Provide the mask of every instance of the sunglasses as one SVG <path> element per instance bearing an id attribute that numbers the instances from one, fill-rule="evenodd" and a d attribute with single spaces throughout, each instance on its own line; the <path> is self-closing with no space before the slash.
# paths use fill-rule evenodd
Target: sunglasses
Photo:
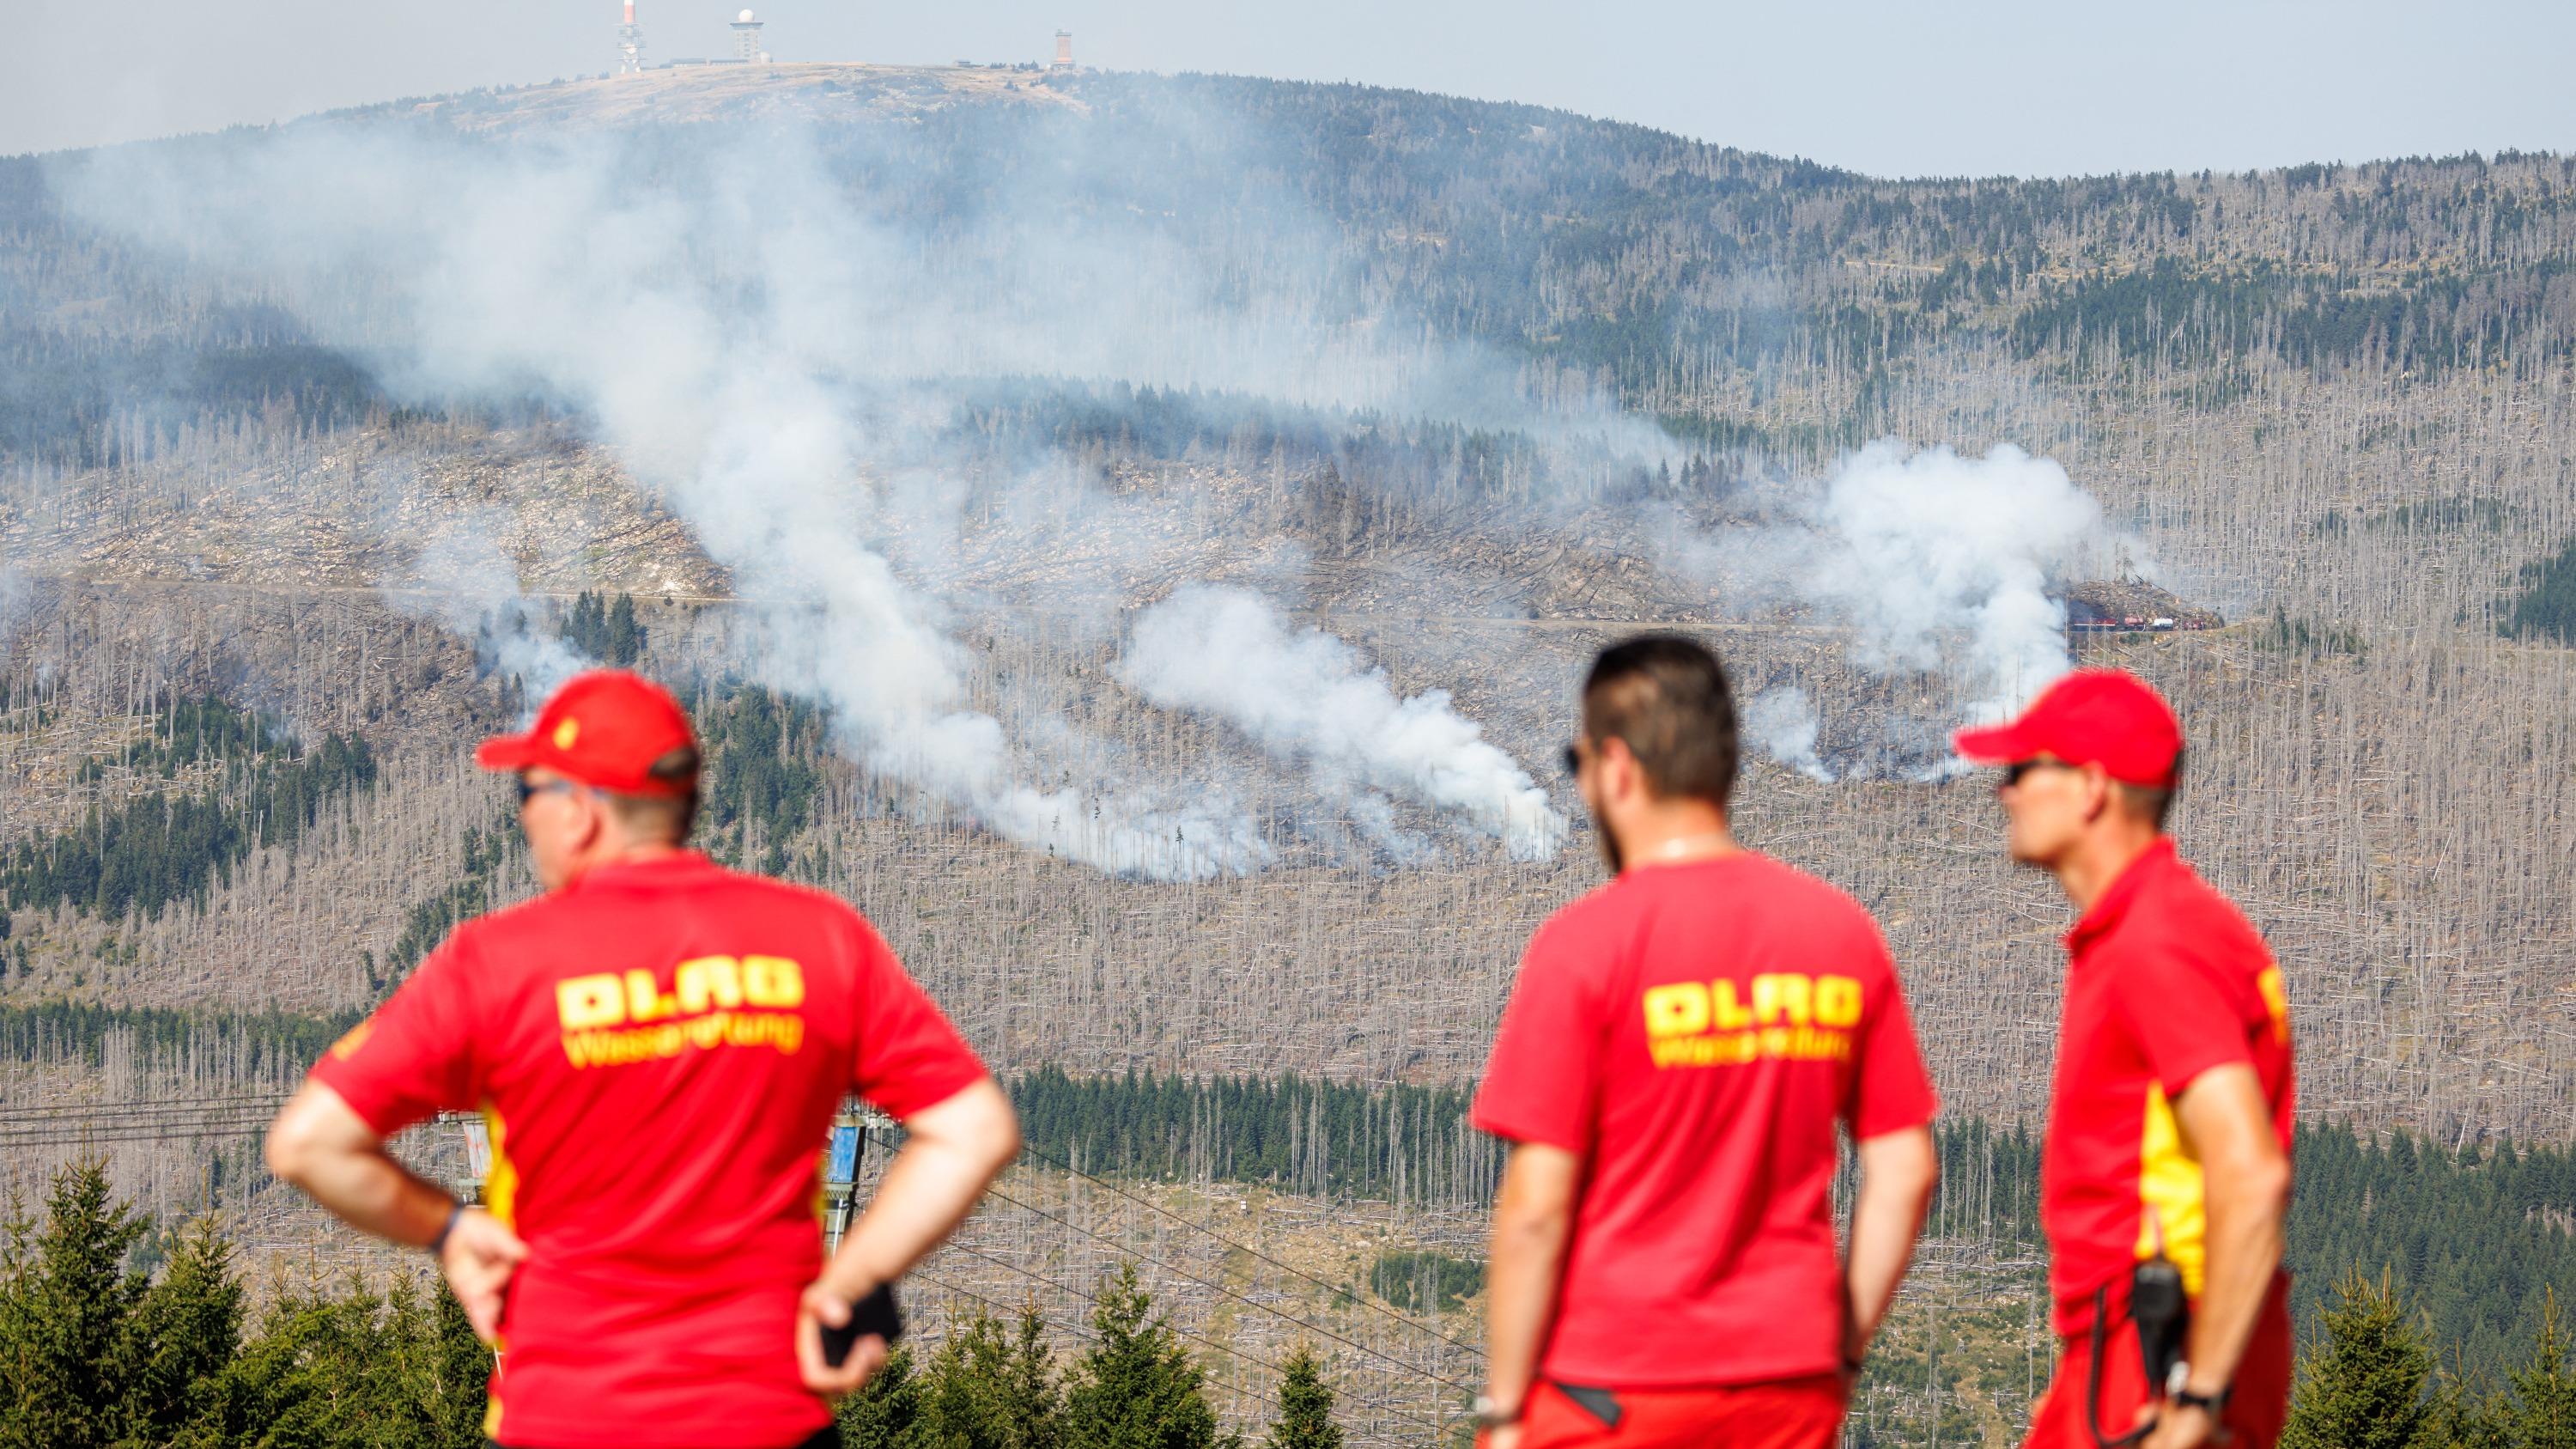
<path id="1" fill-rule="evenodd" d="M 1568 744 L 1562 750 L 1562 763 L 1567 776 L 1579 776 L 1581 761 L 1581 750 L 1579 744 Z"/>
<path id="2" fill-rule="evenodd" d="M 2081 768 L 2056 759 L 2034 758 L 2014 762 L 2004 768 L 2002 783 L 2005 787 L 2017 786 L 2025 776 L 2034 770 L 2046 768 L 2065 769 Z"/>
<path id="3" fill-rule="evenodd" d="M 577 782 L 566 779 L 559 779 L 540 784 L 532 782 L 522 775 L 517 781 L 517 792 L 518 804 L 523 810 L 536 795 L 553 792 L 569 793 L 577 788 Z"/>

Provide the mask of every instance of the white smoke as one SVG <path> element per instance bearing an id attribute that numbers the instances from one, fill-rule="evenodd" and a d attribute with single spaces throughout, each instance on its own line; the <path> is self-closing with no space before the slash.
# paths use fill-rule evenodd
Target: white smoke
<path id="1" fill-rule="evenodd" d="M 506 555 L 495 540 L 508 524 L 505 514 L 464 515 L 416 554 L 407 570 L 384 581 L 384 598 L 399 611 L 437 619 L 452 631 L 474 641 L 494 668 L 521 681 L 530 713 L 557 686 L 594 663 L 545 625 L 545 613 L 523 593 L 517 564 Z"/>
<path id="2" fill-rule="evenodd" d="M 1827 479 L 1790 485 L 1760 500 L 1761 511 L 1749 520 L 1710 532 L 1672 530 L 1666 564 L 1715 588 L 1729 606 L 1794 609 L 1846 633 L 1849 661 L 1873 675 L 1936 674 L 1946 678 L 1963 720 L 1984 721 L 2005 716 L 2071 667 L 2064 607 L 2049 592 L 2054 584 L 2142 569 L 2143 548 L 2107 522 L 2099 505 L 2056 463 L 2003 444 L 1979 459 L 1940 446 L 1916 451 L 1889 439 L 1852 454 Z M 1812 717 L 1802 695 L 1767 707 L 1770 752 L 1790 767 L 1819 774 Z"/>
<path id="3" fill-rule="evenodd" d="M 1184 587 L 1137 617 L 1116 672 L 1121 680 L 1160 706 L 1210 714 L 1239 728 L 1273 755 L 1307 767 L 1320 792 L 1346 809 L 1354 823 L 1393 853 L 1408 854 L 1418 847 L 1395 824 L 1388 797 L 1435 810 L 1458 824 L 1501 840 L 1518 859 L 1551 858 L 1563 840 L 1567 822 L 1548 805 L 1546 793 L 1508 755 L 1482 738 L 1481 727 L 1456 712 L 1446 691 L 1435 689 L 1400 699 L 1383 671 L 1369 665 L 1349 644 L 1318 629 L 1294 630 L 1262 596 L 1242 588 L 1197 584 Z"/>
<path id="4" fill-rule="evenodd" d="M 630 186 L 615 147 L 481 154 L 422 139 L 344 137 L 323 130 L 226 153 L 202 175 L 157 168 L 112 178 L 131 158 L 80 178 L 71 195 L 84 210 L 294 294 L 313 276 L 373 276 L 387 294 L 306 296 L 307 316 L 355 344 L 391 345 L 393 385 L 425 399 L 540 392 L 587 411 L 598 434 L 691 525 L 704 549 L 742 582 L 757 648 L 746 669 L 757 681 L 831 703 L 843 745 L 870 766 L 962 807 L 1003 837 L 1108 871 L 1185 878 L 1258 867 L 1268 856 L 1246 818 L 1214 799 L 1163 810 L 1129 790 L 1038 790 L 998 718 L 967 706 L 958 655 L 937 609 L 869 545 L 877 502 L 860 475 L 869 447 L 852 381 L 925 332 L 897 327 L 889 309 L 936 306 L 925 276 L 904 276 L 891 243 L 850 210 L 850 197 L 791 145 L 713 169 L 710 195 Z M 503 635 L 504 664 L 538 684 L 579 665 L 560 642 L 514 629 Z M 485 561 L 430 557 L 428 563 L 491 593 L 503 584 Z M 166 211 L 135 215 L 137 197 Z"/>
<path id="5" fill-rule="evenodd" d="M 937 384 L 965 374 L 1043 373 L 1234 388 L 1298 402 L 1418 406 L 1434 415 L 1484 422 L 1510 411 L 1508 373 L 1480 355 L 1317 321 L 1313 258 L 1282 257 L 1278 296 L 1226 297 L 1262 269 L 1235 257 L 1203 277 L 1183 251 L 1115 213 L 1005 194 L 963 235 L 914 236 L 876 212 L 800 131 L 745 135 L 658 167 L 618 137 L 532 138 L 508 148 L 401 130 L 300 127 L 268 135 L 99 154 L 56 174 L 70 211 L 293 309 L 320 339 L 374 356 L 389 389 L 420 402 L 539 396 L 571 409 L 688 523 L 752 612 L 750 677 L 831 704 L 843 748 L 870 767 L 965 809 L 1001 836 L 1112 872 L 1191 878 L 1260 868 L 1271 856 L 1247 814 L 1219 792 L 1105 776 L 1045 789 L 1039 764 L 998 715 L 973 706 L 944 603 L 923 584 L 941 571 L 918 547 L 896 568 L 889 539 L 939 537 L 915 512 L 957 505 L 959 490 L 907 486 L 891 501 L 875 481 L 939 468 Z M 1318 771 L 1429 805 L 1543 855 L 1562 828 L 1534 787 L 1445 703 L 1429 695 L 1389 706 L 1383 740 L 1310 754 Z M 512 628 L 504 664 L 535 686 L 579 664 L 559 642 Z M 1357 795 L 1350 802 L 1391 850 L 1413 853 L 1388 813 Z M 1654 440 L 1648 424 L 1611 417 L 1584 437 Z"/>
<path id="6" fill-rule="evenodd" d="M 1764 692 L 1747 703 L 1740 720 L 1743 735 L 1785 766 L 1818 781 L 1831 782 L 1835 775 L 1817 752 L 1820 722 L 1816 709 L 1805 691 L 1793 685 Z"/>
<path id="7" fill-rule="evenodd" d="M 24 571 L 12 562 L 0 558 L 0 646 L 5 646 L 13 640 L 20 626 L 22 614 L 32 605 L 32 587 Z"/>

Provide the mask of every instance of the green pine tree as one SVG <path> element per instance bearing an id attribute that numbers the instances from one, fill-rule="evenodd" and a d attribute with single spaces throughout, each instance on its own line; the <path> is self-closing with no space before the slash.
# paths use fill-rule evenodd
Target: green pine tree
<path id="1" fill-rule="evenodd" d="M 432 1415 L 437 1435 L 431 1442 L 439 1449 L 479 1449 L 486 1442 L 483 1428 L 487 1405 L 488 1383 L 494 1364 L 493 1352 L 477 1339 L 460 1302 L 443 1287 L 435 1294 L 433 1333 L 435 1386 Z"/>
<path id="2" fill-rule="evenodd" d="M 859 1393 L 842 1400 L 837 1409 L 837 1423 L 844 1449 L 930 1449 L 934 1442 L 925 1411 L 924 1383 L 914 1374 L 909 1347 L 897 1347 Z"/>
<path id="3" fill-rule="evenodd" d="M 2413 1449 L 2430 1412 L 2425 1392 L 2432 1358 L 2385 1273 L 2376 1285 L 2353 1269 L 2336 1283 L 2337 1302 L 2324 1313 L 2326 1335 L 2303 1360 L 2282 1439 L 2283 1449 Z"/>
<path id="4" fill-rule="evenodd" d="M 1012 1427 L 1011 1449 L 1061 1449 L 1065 1436 L 1063 1394 L 1054 1369 L 1052 1353 L 1045 1339 L 1045 1321 L 1033 1305 L 1023 1308 L 1003 1377 L 1000 1396 L 1006 1419 Z"/>
<path id="5" fill-rule="evenodd" d="M 604 646 L 603 655 L 607 662 L 623 667 L 633 665 L 643 651 L 648 633 L 637 622 L 635 604 L 632 593 L 620 593 L 607 613 L 601 632 Z"/>
<path id="6" fill-rule="evenodd" d="M 353 1278 L 336 1296 L 311 1288 L 284 1292 L 273 1302 L 256 1335 L 243 1345 L 216 1392 L 220 1425 L 202 1442 L 272 1449 L 404 1449 L 436 1441 L 438 1432 L 422 1391 L 427 1316 L 408 1280 L 397 1284 L 392 1303 Z"/>
<path id="7" fill-rule="evenodd" d="M 177 1234 L 157 1281 L 143 1292 L 112 1348 L 109 1369 L 121 1397 L 121 1445 L 136 1449 L 172 1443 L 191 1427 L 215 1416 L 221 1377 L 239 1349 L 245 1302 L 244 1289 L 232 1271 L 232 1246 L 211 1214 L 196 1219 Z"/>
<path id="8" fill-rule="evenodd" d="M 1215 1416 L 1203 1393 L 1204 1372 L 1184 1351 L 1166 1316 L 1153 1316 L 1150 1298 L 1141 1288 L 1132 1262 L 1102 1289 L 1092 1317 L 1099 1339 L 1074 1365 L 1067 1384 L 1066 1449 L 1208 1449 L 1220 1443 Z"/>
<path id="9" fill-rule="evenodd" d="M 1014 1438 L 1004 1397 L 1012 1348 L 999 1323 L 987 1313 L 979 1311 L 972 1320 L 952 1329 L 935 1354 L 924 1377 L 922 1395 L 932 1443 L 943 1449 L 1010 1449 Z"/>
<path id="10" fill-rule="evenodd" d="M 124 1268 L 126 1254 L 144 1234 L 148 1224 L 127 1204 L 114 1199 L 101 1158 L 76 1162 L 55 1176 L 42 1225 L 33 1224 L 19 1203 L 12 1201 L 5 1261 L 0 1261 L 0 1384 L 0 1449 L 106 1449 L 121 1439 L 126 1403 L 113 1375 L 117 1351 L 129 1318 L 146 1287 L 143 1277 Z"/>
<path id="11" fill-rule="evenodd" d="M 2570 1371 L 2569 1346 L 2561 1311 L 2553 1290 L 2544 1297 L 2539 1335 L 2528 1364 L 2511 1378 L 2520 1409 L 2514 1418 L 2520 1449 L 2576 1449 L 2576 1371 Z"/>
<path id="12" fill-rule="evenodd" d="M 1265 1442 L 1268 1449 L 1341 1449 L 1344 1434 L 1331 1418 L 1335 1395 L 1322 1381 L 1319 1362 L 1310 1345 L 1301 1343 L 1287 1359 L 1279 1393 L 1281 1411 Z"/>
<path id="13" fill-rule="evenodd" d="M 2489 1381 L 2474 1372 L 2455 1368 L 2442 1374 L 2431 1401 L 2426 1421 L 2417 1441 L 2417 1449 L 2518 1449 L 2510 1405 L 2499 1401 Z"/>

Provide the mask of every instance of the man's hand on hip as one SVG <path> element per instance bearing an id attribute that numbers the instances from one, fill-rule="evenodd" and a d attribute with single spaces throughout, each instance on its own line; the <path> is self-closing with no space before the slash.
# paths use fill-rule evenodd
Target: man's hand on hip
<path id="1" fill-rule="evenodd" d="M 529 1255 L 527 1245 L 484 1209 L 468 1207 L 458 1213 L 439 1251 L 440 1267 L 477 1337 L 487 1345 L 498 1346 L 500 1316 L 508 1286 L 518 1265 Z"/>
<path id="2" fill-rule="evenodd" d="M 853 1302 L 820 1280 L 808 1286 L 800 1299 L 795 1332 L 795 1346 L 803 1385 L 809 1391 L 835 1400 L 858 1391 L 886 1361 L 890 1350 L 886 1338 L 872 1333 L 859 1338 L 837 1368 L 826 1361 L 822 1340 L 823 1328 L 840 1328 L 849 1322 Z"/>

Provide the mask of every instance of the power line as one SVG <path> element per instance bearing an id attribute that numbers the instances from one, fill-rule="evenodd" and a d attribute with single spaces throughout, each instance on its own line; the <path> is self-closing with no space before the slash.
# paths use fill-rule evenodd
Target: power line
<path id="1" fill-rule="evenodd" d="M 235 1140 L 256 1135 L 266 1125 L 264 1120 L 180 1132 L 158 1127 L 149 1131 L 125 1133 L 94 1132 L 51 1136 L 0 1136 L 0 1148 L 68 1146 L 77 1147 L 123 1143 L 216 1140 Z"/>
<path id="2" fill-rule="evenodd" d="M 193 1100 L 151 1098 L 41 1106 L 0 1108 L 0 1124 L 18 1120 L 55 1120 L 113 1113 L 152 1113 L 201 1110 L 238 1105 L 265 1104 L 272 1107 L 285 1101 L 291 1092 L 276 1092 L 207 1097 Z"/>

